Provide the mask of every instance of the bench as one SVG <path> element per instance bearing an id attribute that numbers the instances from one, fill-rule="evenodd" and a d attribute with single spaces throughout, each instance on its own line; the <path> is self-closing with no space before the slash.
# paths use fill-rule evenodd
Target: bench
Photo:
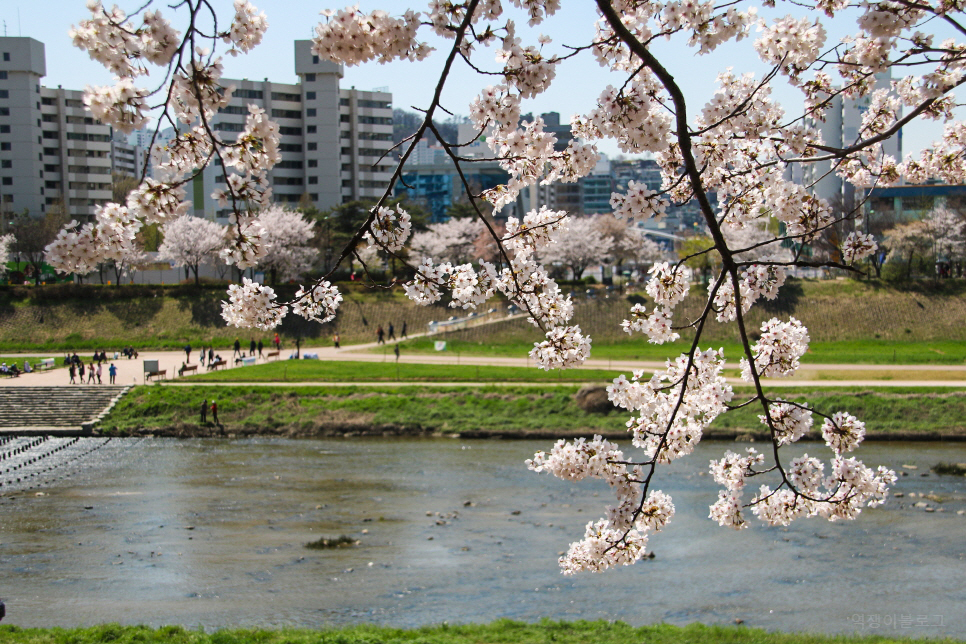
<path id="1" fill-rule="evenodd" d="M 160 370 L 154 371 L 146 372 L 146 380 L 149 380 L 153 377 L 158 377 L 166 379 L 166 370 Z"/>
<path id="2" fill-rule="evenodd" d="M 45 358 L 40 361 L 39 368 L 42 370 L 46 370 L 51 369 L 55 367 L 56 362 L 54 358 Z"/>
<path id="3" fill-rule="evenodd" d="M 217 370 L 218 367 L 225 367 L 228 363 L 223 359 L 219 359 L 208 363 L 208 370 Z"/>
<path id="4" fill-rule="evenodd" d="M 179 368 L 178 372 L 179 376 L 183 376 L 187 372 L 195 372 L 198 368 L 198 364 L 193 364 L 189 365 L 185 364 Z"/>
<path id="5" fill-rule="evenodd" d="M 273 351 L 270 351 L 266 353 L 265 352 L 265 356 L 266 360 L 273 357 L 277 359 L 279 358 L 280 352 L 277 350 Z"/>

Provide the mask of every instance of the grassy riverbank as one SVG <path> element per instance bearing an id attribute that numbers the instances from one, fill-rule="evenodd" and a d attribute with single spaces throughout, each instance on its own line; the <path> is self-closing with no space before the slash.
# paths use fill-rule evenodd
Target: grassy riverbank
<path id="1" fill-rule="evenodd" d="M 104 642 L 150 644 L 441 644 L 706 644 L 873 644 L 891 642 L 939 643 L 952 644 L 960 641 L 949 638 L 933 639 L 888 636 L 850 635 L 786 634 L 741 627 L 707 626 L 696 624 L 680 627 L 663 624 L 650 626 L 633 627 L 621 622 L 558 622 L 546 621 L 536 624 L 500 620 L 489 624 L 471 625 L 442 625 L 411 629 L 370 626 L 357 626 L 328 630 L 225 630 L 209 633 L 172 626 L 155 629 L 142 626 L 105 625 L 87 628 L 63 629 L 22 629 L 11 626 L 0 626 L 0 644 L 99 644 Z"/>
<path id="2" fill-rule="evenodd" d="M 225 326 L 220 307 L 226 296 L 223 287 L 58 285 L 38 288 L 0 287 L 0 344 L 8 351 L 39 352 L 87 351 L 132 346 L 141 349 L 180 349 L 184 344 L 213 346 L 228 351 L 236 336 L 245 346 L 252 337 L 268 344 L 271 334 L 247 332 Z M 966 359 L 966 280 L 954 280 L 897 287 L 875 282 L 789 280 L 776 301 L 759 303 L 748 314 L 748 325 L 753 330 L 770 317 L 798 317 L 809 329 L 813 344 L 804 362 L 903 364 L 963 364 Z M 341 284 L 345 298 L 336 320 L 322 326 L 288 314 L 279 329 L 287 352 L 300 336 L 303 346 L 331 346 L 333 333 L 339 332 L 344 346 L 375 341 L 377 327 L 393 324 L 398 335 L 404 322 L 410 334 L 426 331 L 428 322 L 461 314 L 443 303 L 427 307 L 415 306 L 399 291 L 367 290 L 361 283 Z M 601 359 L 661 359 L 678 354 L 688 337 L 675 346 L 655 346 L 623 332 L 620 327 L 633 302 L 649 302 L 642 293 L 624 294 L 613 291 L 576 289 L 573 294 L 575 306 L 574 322 L 593 338 L 593 357 Z M 506 320 L 503 302 L 495 298 L 489 305 L 496 309 L 477 318 L 488 323 L 403 344 L 403 352 L 433 351 L 432 341 L 446 339 L 450 353 L 523 356 L 542 335 L 522 318 Z M 724 347 L 728 356 L 738 356 L 734 325 L 711 322 L 705 327 L 703 346 Z M 680 319 L 695 319 L 704 305 L 705 290 L 694 285 L 688 298 L 675 310 Z M 281 299 L 293 296 L 295 285 L 279 286 Z"/>
<path id="3" fill-rule="evenodd" d="M 391 354 L 388 362 L 345 362 L 310 360 L 294 361 L 283 360 L 237 369 L 222 370 L 190 376 L 190 382 L 374 382 L 414 381 L 423 382 L 508 382 L 525 383 L 529 382 L 548 383 L 565 382 L 570 383 L 610 381 L 619 375 L 618 371 L 585 369 L 544 371 L 537 368 L 446 364 L 425 364 L 395 363 Z"/>
<path id="4" fill-rule="evenodd" d="M 607 415 L 584 412 L 575 402 L 576 385 L 538 387 L 516 385 L 479 387 L 453 386 L 432 387 L 410 386 L 269 386 L 261 387 L 196 385 L 188 387 L 140 386 L 126 395 L 100 424 L 101 432 L 116 434 L 151 434 L 184 436 L 277 434 L 291 436 L 346 434 L 460 434 L 466 436 L 570 436 L 597 433 L 626 437 L 625 423 L 630 415 L 617 409 Z M 889 439 L 952 438 L 966 435 L 966 391 L 932 388 L 833 389 L 806 388 L 781 390 L 783 399 L 802 401 L 827 412 L 846 410 L 866 421 L 870 438 Z M 757 416 L 762 410 L 752 406 L 721 415 L 710 428 L 709 437 L 732 438 L 738 435 L 763 436 Z M 218 401 L 220 426 L 199 426 L 199 410 L 202 400 Z"/>

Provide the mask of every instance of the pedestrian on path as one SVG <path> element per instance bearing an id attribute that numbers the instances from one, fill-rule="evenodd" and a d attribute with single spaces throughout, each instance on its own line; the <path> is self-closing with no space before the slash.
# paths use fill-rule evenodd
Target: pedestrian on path
<path id="1" fill-rule="evenodd" d="M 394 327 L 392 323 L 390 322 L 388 326 L 388 331 L 387 335 L 389 340 L 396 340 L 395 336 Z"/>
<path id="2" fill-rule="evenodd" d="M 340 347 L 340 335 L 337 331 L 333 336 L 334 348 L 339 349 Z"/>
<path id="3" fill-rule="evenodd" d="M 76 369 L 73 363 L 71 363 L 69 367 L 70 384 L 76 384 L 75 378 L 76 376 Z"/>
<path id="4" fill-rule="evenodd" d="M 280 343 L 281 345 L 279 334 L 275 332 L 274 336 L 274 340 L 273 340 L 276 350 L 276 351 L 280 351 Z"/>
<path id="5" fill-rule="evenodd" d="M 255 339 L 252 337 L 250 341 L 250 351 L 249 355 L 250 357 L 255 356 L 255 354 L 257 346 Z"/>
<path id="6" fill-rule="evenodd" d="M 233 358 L 238 357 L 243 357 L 241 350 L 240 340 L 237 337 L 234 342 L 233 349 Z"/>
<path id="7" fill-rule="evenodd" d="M 377 328 L 377 344 L 385 344 L 384 336 L 385 332 L 380 324 Z"/>
<path id="8" fill-rule="evenodd" d="M 117 367 L 112 363 L 111 363 L 108 370 L 109 374 L 109 380 L 111 385 L 114 385 L 116 383 Z"/>
<path id="9" fill-rule="evenodd" d="M 214 359 L 214 354 L 213 347 L 209 347 L 208 350 L 208 358 L 209 368 Z"/>
<path id="10" fill-rule="evenodd" d="M 99 361 L 96 368 L 97 384 L 102 384 L 102 365 Z"/>
<path id="11" fill-rule="evenodd" d="M 211 404 L 211 410 L 213 422 L 215 425 L 219 425 L 217 409 L 217 403 L 213 400 Z"/>
<path id="12" fill-rule="evenodd" d="M 401 330 L 400 335 L 400 339 L 404 338 L 408 338 L 407 329 L 407 322 L 404 320 Z"/>
<path id="13" fill-rule="evenodd" d="M 88 384 L 93 384 L 95 379 L 95 368 L 92 360 L 89 365 L 88 372 Z"/>
<path id="14" fill-rule="evenodd" d="M 262 341 L 260 337 L 257 343 L 257 347 L 258 357 L 261 358 L 263 357 L 263 346 L 264 346 Z"/>
<path id="15" fill-rule="evenodd" d="M 206 350 L 204 346 L 202 346 L 200 352 L 200 356 L 199 358 L 200 364 L 203 368 L 205 366 Z"/>
<path id="16" fill-rule="evenodd" d="M 202 426 L 207 423 L 208 402 L 206 398 L 201 405 L 200 416 Z"/>
<path id="17" fill-rule="evenodd" d="M 394 350 L 395 358 L 397 362 L 399 361 L 400 353 L 399 346 L 397 342 L 395 345 L 394 343 Z"/>
<path id="18" fill-rule="evenodd" d="M 186 355 L 186 363 L 190 363 L 190 354 L 192 350 L 192 347 L 188 343 L 184 348 Z"/>
<path id="19" fill-rule="evenodd" d="M 79 384 L 84 384 L 85 368 L 83 361 L 80 361 L 78 365 Z"/>

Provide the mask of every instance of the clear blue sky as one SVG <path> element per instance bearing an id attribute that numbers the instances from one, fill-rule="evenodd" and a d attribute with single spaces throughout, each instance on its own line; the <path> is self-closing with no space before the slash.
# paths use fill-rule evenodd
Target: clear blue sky
<path id="1" fill-rule="evenodd" d="M 47 58 L 46 86 L 82 89 L 85 85 L 111 83 L 111 75 L 82 51 L 72 47 L 67 32 L 71 25 L 88 16 L 83 0 L 4 0 L 0 5 L 0 17 L 6 24 L 6 35 L 32 37 L 45 43 Z M 257 7 L 266 13 L 270 26 L 263 43 L 249 55 L 224 59 L 227 78 L 267 78 L 280 82 L 294 82 L 293 40 L 312 38 L 314 25 L 321 19 L 319 11 L 325 7 L 339 8 L 345 5 L 291 0 L 253 0 Z M 712 95 L 717 73 L 727 67 L 761 74 L 764 69 L 747 40 L 722 47 L 711 56 L 698 56 L 680 41 L 660 42 L 654 51 L 674 73 L 688 97 L 693 115 Z M 347 69 L 343 84 L 361 89 L 388 88 L 394 95 L 394 105 L 400 108 L 425 107 L 432 94 L 448 41 L 430 40 L 439 53 L 420 63 L 398 62 L 387 65 L 370 64 Z M 575 113 L 590 111 L 601 90 L 609 83 L 622 83 L 623 79 L 609 76 L 588 54 L 562 64 L 555 82 L 545 94 L 525 104 L 524 111 L 558 111 L 565 120 Z M 538 33 L 546 33 L 555 40 L 545 51 L 552 53 L 563 53 L 562 45 L 585 45 L 593 38 L 596 16 L 592 2 L 564 2 L 564 11 L 527 34 L 524 18 L 518 20 L 525 43 L 535 43 Z M 458 66 L 444 97 L 444 106 L 456 114 L 466 114 L 472 97 L 493 80 L 481 79 L 464 66 Z M 905 153 L 917 151 L 941 134 L 941 128 L 933 124 L 907 127 L 904 135 Z M 422 10 L 426 3 L 389 0 L 381 2 L 360 1 L 363 10 L 381 8 L 397 14 L 409 7 Z M 775 95 L 790 112 L 801 108 L 801 96 L 796 90 L 775 87 Z M 855 31 L 854 22 L 841 16 L 830 31 L 830 38 Z M 212 0 L 225 22 L 232 15 L 231 0 Z M 496 70 L 491 50 L 482 52 L 478 60 Z M 615 145 L 606 141 L 600 148 L 610 155 L 619 153 Z M 166 2 L 155 3 L 164 15 L 173 15 Z M 142 3 L 120 3 L 128 10 Z M 779 7 L 783 16 L 788 8 Z"/>

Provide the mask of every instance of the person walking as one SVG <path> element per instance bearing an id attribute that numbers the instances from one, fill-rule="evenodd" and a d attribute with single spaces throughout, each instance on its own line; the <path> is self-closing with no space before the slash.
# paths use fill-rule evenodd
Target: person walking
<path id="1" fill-rule="evenodd" d="M 219 423 L 218 418 L 217 405 L 216 401 L 213 400 L 211 404 L 211 409 L 213 424 L 218 425 Z"/>
<path id="2" fill-rule="evenodd" d="M 257 345 L 255 339 L 252 337 L 250 341 L 250 351 L 249 355 L 250 357 L 255 356 Z"/>
<path id="3" fill-rule="evenodd" d="M 273 340 L 276 350 L 276 351 L 280 351 L 280 343 L 281 345 L 279 333 L 278 335 L 277 331 L 274 335 L 274 342 Z"/>
<path id="4" fill-rule="evenodd" d="M 206 398 L 201 405 L 200 416 L 200 421 L 202 425 L 206 424 L 207 422 L 208 402 Z"/>
<path id="5" fill-rule="evenodd" d="M 109 381 L 111 385 L 117 384 L 116 383 L 117 368 L 112 362 L 108 369 L 109 377 Z"/>
<path id="6" fill-rule="evenodd" d="M 233 349 L 233 358 L 238 357 L 243 357 L 241 350 L 240 340 L 237 337 L 234 342 Z"/>
<path id="7" fill-rule="evenodd" d="M 337 331 L 333 336 L 334 348 L 339 349 L 340 347 L 340 335 Z"/>
<path id="8" fill-rule="evenodd" d="M 186 355 L 186 363 L 190 363 L 190 354 L 192 350 L 192 347 L 188 343 L 184 348 Z"/>
<path id="9" fill-rule="evenodd" d="M 380 324 L 377 328 L 377 344 L 383 344 L 385 343 L 384 336 L 385 334 L 383 329 L 381 325 Z"/>
<path id="10" fill-rule="evenodd" d="M 209 368 L 214 359 L 214 354 L 213 347 L 210 346 L 208 349 L 208 358 Z"/>
<path id="11" fill-rule="evenodd" d="M 102 365 L 99 361 L 96 368 L 97 385 L 98 384 L 102 384 Z"/>
<path id="12" fill-rule="evenodd" d="M 204 346 L 202 346 L 200 352 L 199 361 L 201 366 L 203 367 L 205 366 L 206 350 Z"/>
<path id="13" fill-rule="evenodd" d="M 392 325 L 391 321 L 388 326 L 388 331 L 387 335 L 389 340 L 396 340 L 393 323 Z"/>
<path id="14" fill-rule="evenodd" d="M 79 384 L 84 384 L 85 368 L 84 362 L 80 361 L 78 365 Z"/>
<path id="15" fill-rule="evenodd" d="M 396 343 L 394 345 L 394 350 L 395 358 L 398 363 L 400 355 L 399 345 L 400 344 Z"/>
<path id="16" fill-rule="evenodd" d="M 71 384 L 76 384 L 76 379 L 75 381 L 76 373 L 76 369 L 73 363 L 71 362 L 69 366 L 70 385 Z"/>
<path id="17" fill-rule="evenodd" d="M 87 384 L 93 384 L 95 379 L 95 369 L 93 361 L 91 361 L 88 368 L 88 380 Z"/>
<path id="18" fill-rule="evenodd" d="M 408 338 L 407 329 L 407 322 L 404 320 L 401 330 L 400 335 L 400 339 L 404 338 Z"/>
<path id="19" fill-rule="evenodd" d="M 263 357 L 263 346 L 264 346 L 262 341 L 260 337 L 257 343 L 257 347 L 258 357 L 261 358 Z"/>

